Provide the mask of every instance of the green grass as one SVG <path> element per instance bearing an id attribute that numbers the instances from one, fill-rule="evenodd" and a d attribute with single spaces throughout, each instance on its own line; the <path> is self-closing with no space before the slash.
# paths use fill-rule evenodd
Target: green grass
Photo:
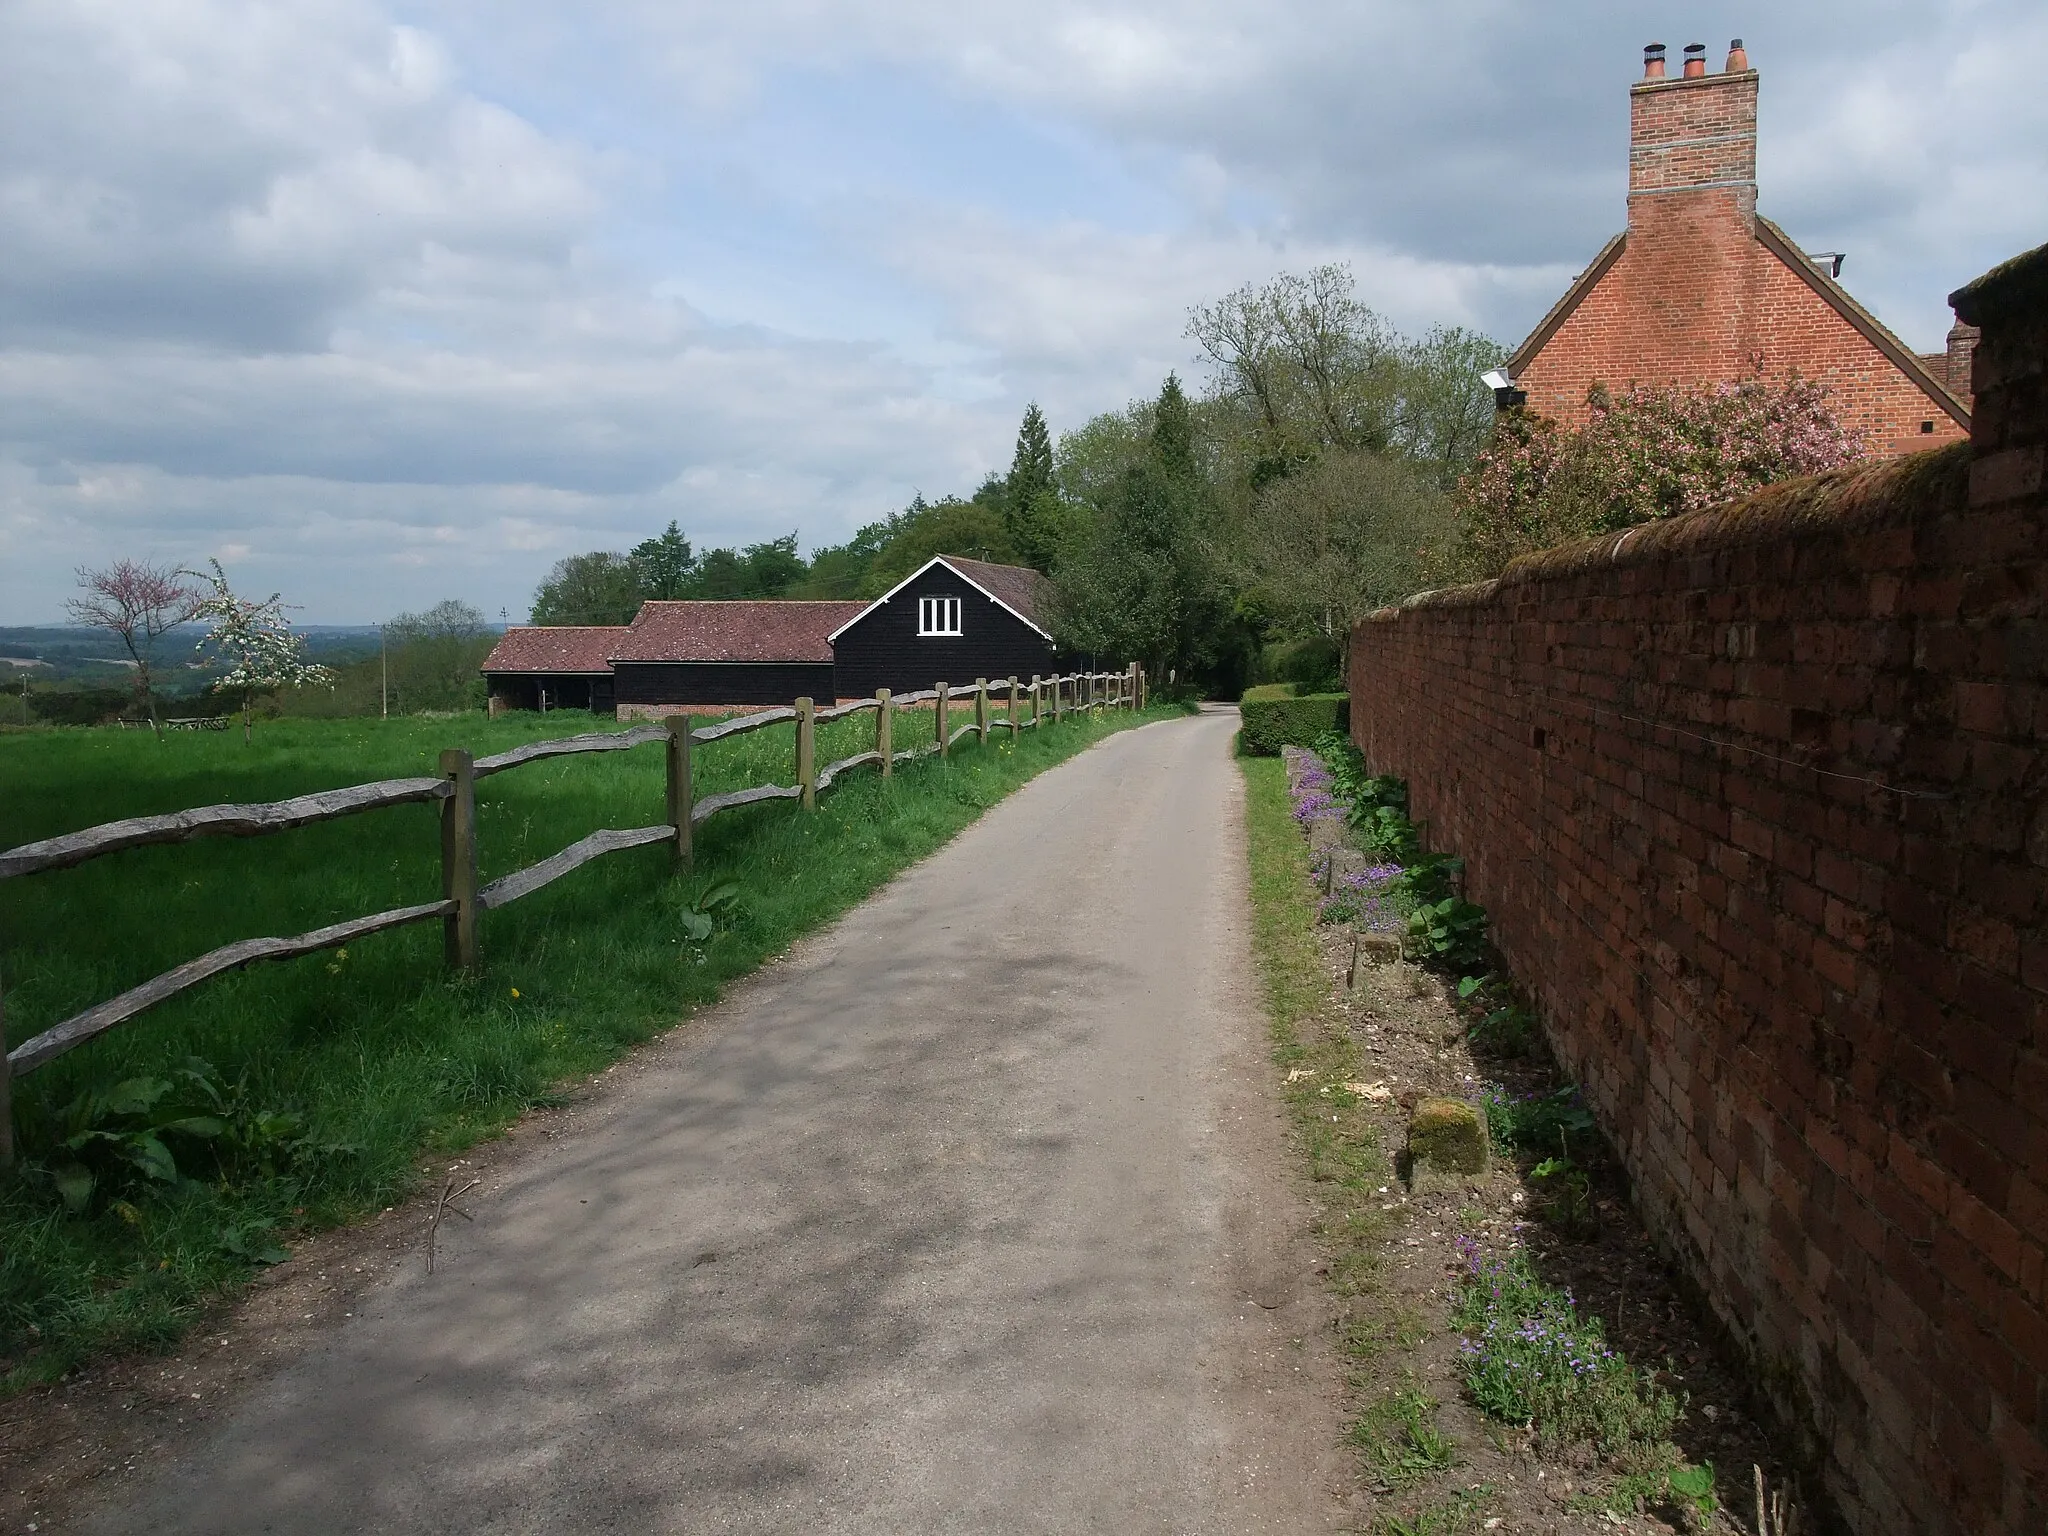
<path id="1" fill-rule="evenodd" d="M 1353 1425 L 1350 1440 L 1366 1452 L 1369 1464 L 1384 1490 L 1397 1490 L 1442 1473 L 1456 1464 L 1456 1446 L 1437 1426 L 1438 1403 L 1424 1389 L 1412 1384 L 1392 1391 L 1369 1408 Z"/>
<path id="2" fill-rule="evenodd" d="M 482 920 L 483 974 L 464 980 L 442 970 L 438 924 L 373 936 L 346 949 L 223 976 L 76 1050 L 14 1085 L 25 1172 L 0 1189 L 0 1369 L 10 1385 L 51 1378 L 103 1351 L 171 1345 L 210 1296 L 248 1277 L 254 1250 L 386 1206 L 413 1186 L 422 1155 L 470 1145 L 681 1017 L 938 846 L 1031 776 L 1134 721 L 1119 712 L 1059 725 L 901 766 L 887 785 L 872 768 L 849 775 L 806 816 L 786 802 L 746 808 L 700 826 L 695 869 L 679 875 L 659 847 L 613 854 Z M 74 869 L 0 882 L 0 955 L 8 1037 L 15 1042 L 184 960 L 236 938 L 291 932 L 439 895 L 435 809 L 405 805 L 253 841 L 225 839 L 118 853 Z M 487 752 L 592 726 L 587 715 L 264 722 L 250 748 L 236 734 L 56 730 L 0 734 L 0 848 L 111 819 L 221 801 L 258 801 L 383 777 L 432 772 L 441 748 Z M 247 1128 L 263 1111 L 296 1119 L 292 1138 L 223 1158 L 219 1141 L 185 1154 L 176 1186 L 135 1178 L 126 1189 L 104 1188 L 84 1217 L 65 1211 L 47 1173 L 63 1108 L 134 1076 L 168 1079 L 191 1057 L 209 1063 Z M 663 816 L 663 752 L 651 745 L 628 752 L 550 760 L 487 779 L 478 787 L 482 878 L 509 873 L 600 827 L 648 825 Z M 783 726 L 698 749 L 694 769 L 699 794 L 793 776 L 793 731 Z M 683 915 L 705 891 L 729 880 L 741 895 L 713 938 L 691 943 Z M 872 715 L 820 727 L 820 764 L 872 745 Z M 930 739 L 930 710 L 896 718 L 898 749 Z"/>
<path id="3" fill-rule="evenodd" d="M 1318 905 L 1306 841 L 1292 818 L 1283 762 L 1275 758 L 1239 757 L 1247 788 L 1246 814 L 1254 948 L 1265 996 L 1275 1063 L 1283 1079 L 1282 1095 L 1309 1175 L 1316 1231 L 1330 1259 L 1330 1282 L 1339 1300 L 1338 1341 L 1355 1370 L 1354 1388 L 1366 1390 L 1373 1375 L 1393 1370 L 1392 1354 L 1409 1352 L 1428 1336 L 1428 1323 L 1394 1308 L 1376 1281 L 1388 1235 L 1403 1214 L 1386 1210 L 1394 1173 L 1364 1100 L 1343 1086 L 1369 1076 L 1362 1051 L 1341 1022 L 1329 1019 L 1333 983 L 1317 939 Z M 1351 1431 L 1374 1476 L 1385 1476 L 1375 1451 L 1390 1442 L 1370 1408 Z M 1426 1459 L 1450 1452 L 1431 1424 L 1427 1447 L 1409 1439 L 1401 1443 Z"/>

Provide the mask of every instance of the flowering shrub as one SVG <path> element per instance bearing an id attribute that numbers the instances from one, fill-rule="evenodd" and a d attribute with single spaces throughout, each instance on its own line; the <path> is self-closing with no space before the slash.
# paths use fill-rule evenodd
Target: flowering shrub
<path id="1" fill-rule="evenodd" d="M 1339 877 L 1329 895 L 1323 898 L 1319 906 L 1320 921 L 1353 923 L 1367 931 L 1378 933 L 1399 933 L 1407 928 L 1407 918 L 1392 894 L 1393 883 L 1403 873 L 1399 865 L 1383 863 Z"/>
<path id="2" fill-rule="evenodd" d="M 1589 394 L 1590 420 L 1575 432 L 1534 413 L 1517 412 L 1501 418 L 1494 440 L 1457 490 L 1469 556 L 1481 575 L 1495 574 L 1517 555 L 1587 536 L 1727 503 L 1781 480 L 1835 469 L 1867 455 L 1864 437 L 1835 418 L 1825 387 L 1794 374 L 1779 381 L 1764 377 L 1760 357 L 1750 378 L 1718 386 L 1633 386 L 1616 397 L 1597 384 Z"/>
<path id="3" fill-rule="evenodd" d="M 1461 1238 L 1458 1245 L 1468 1270 L 1453 1312 L 1452 1323 L 1466 1334 L 1458 1360 L 1461 1377 L 1476 1406 L 1495 1419 L 1531 1427 L 1551 1449 L 1583 1443 L 1630 1469 L 1672 1460 L 1667 1438 L 1683 1410 L 1678 1400 L 1606 1343 L 1599 1319 L 1579 1315 L 1572 1293 L 1548 1285 L 1532 1272 L 1524 1249 L 1496 1258 L 1486 1256 L 1471 1238 Z"/>

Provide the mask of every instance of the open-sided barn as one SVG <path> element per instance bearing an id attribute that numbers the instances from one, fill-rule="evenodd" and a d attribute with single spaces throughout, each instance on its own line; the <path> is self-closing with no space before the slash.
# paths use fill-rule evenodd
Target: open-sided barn
<path id="1" fill-rule="evenodd" d="M 494 714 L 501 709 L 535 709 L 576 708 L 605 714 L 614 708 L 612 654 L 629 632 L 627 626 L 515 626 L 505 632 L 482 665 Z"/>

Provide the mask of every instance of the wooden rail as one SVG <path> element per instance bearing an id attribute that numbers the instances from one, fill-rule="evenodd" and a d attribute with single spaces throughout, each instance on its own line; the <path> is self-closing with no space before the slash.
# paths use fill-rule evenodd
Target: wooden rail
<path id="1" fill-rule="evenodd" d="M 442 899 L 340 922 L 296 936 L 246 939 L 217 948 L 57 1024 L 0 1056 L 0 1165 L 12 1160 L 9 1081 L 218 974 L 259 961 L 300 957 L 404 925 L 441 919 L 448 966 L 470 971 L 480 966 L 480 915 L 528 895 L 588 862 L 625 849 L 669 842 L 679 862 L 690 862 L 694 827 L 724 811 L 775 800 L 796 800 L 806 809 L 846 774 L 872 764 L 888 777 L 898 764 L 949 751 L 969 736 L 985 743 L 991 730 L 1007 726 L 1012 734 L 1054 722 L 1073 710 L 1142 704 L 1143 672 L 1134 665 L 1125 672 L 977 682 L 957 695 L 948 684 L 896 697 L 885 691 L 818 710 L 809 699 L 700 727 L 682 715 L 661 724 L 535 742 L 478 759 L 459 749 L 441 753 L 438 776 L 385 780 L 260 804 L 223 804 L 113 822 L 0 851 L 0 880 L 65 868 L 126 849 L 214 836 L 260 836 L 389 806 L 430 801 L 440 805 Z M 657 742 L 667 746 L 667 821 L 638 828 L 600 830 L 519 871 L 480 885 L 477 878 L 476 782 L 500 772 L 553 757 L 628 750 Z M 785 722 L 796 725 L 796 785 L 766 784 L 701 797 L 693 791 L 694 748 Z M 869 712 L 876 713 L 875 747 L 815 768 L 816 725 Z M 902 708 L 933 704 L 933 737 L 921 745 L 899 750 L 893 744 L 894 717 Z M 950 730 L 950 703 L 971 693 L 973 720 Z M 990 719 L 991 687 L 1007 690 L 1005 717 Z"/>
<path id="2" fill-rule="evenodd" d="M 527 744 L 498 754 L 476 759 L 473 765 L 474 777 L 481 778 L 530 762 L 553 756 L 621 750 L 665 740 L 667 732 L 663 725 L 639 726 L 623 732 L 595 732 Z"/>
<path id="3" fill-rule="evenodd" d="M 371 934 L 447 915 L 453 906 L 446 900 L 396 909 L 332 925 L 290 938 L 260 938 L 245 940 L 218 948 L 60 1023 L 6 1053 L 11 1076 L 20 1076 L 95 1036 L 216 975 L 262 959 L 286 959 L 338 947 Z"/>
<path id="4" fill-rule="evenodd" d="M 0 851 L 0 879 L 71 867 L 102 855 L 140 846 L 182 842 L 210 836 L 256 836 L 312 824 L 380 807 L 444 798 L 452 791 L 443 779 L 426 777 L 385 781 L 320 792 L 272 803 L 211 805 L 162 815 L 126 819 Z"/>

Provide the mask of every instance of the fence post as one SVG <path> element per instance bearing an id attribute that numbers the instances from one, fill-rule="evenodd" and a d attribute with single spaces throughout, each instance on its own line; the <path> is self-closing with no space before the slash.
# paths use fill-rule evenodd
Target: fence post
<path id="1" fill-rule="evenodd" d="M 936 683 L 935 716 L 935 730 L 939 755 L 944 759 L 950 756 L 948 733 L 949 686 L 945 681 Z"/>
<path id="2" fill-rule="evenodd" d="M 4 988 L 0 988 L 0 1170 L 11 1170 L 14 1162 L 14 1140 L 11 1110 L 11 1066 L 6 1057 L 7 1047 L 5 1019 Z"/>
<path id="3" fill-rule="evenodd" d="M 480 963 L 478 920 L 478 864 L 473 757 L 466 749 L 448 749 L 439 755 L 439 773 L 451 781 L 453 793 L 441 802 L 440 817 L 443 897 L 456 903 L 456 910 L 444 918 L 444 959 L 448 967 L 467 972 L 476 970 Z"/>
<path id="4" fill-rule="evenodd" d="M 795 700 L 796 718 L 796 765 L 801 809 L 815 810 L 816 792 L 814 701 L 808 697 L 800 697 Z"/>
<path id="5" fill-rule="evenodd" d="M 1021 731 L 1020 713 L 1019 680 L 1013 675 L 1007 679 L 1009 691 L 1008 708 L 1008 726 L 1013 746 Z"/>
<path id="6" fill-rule="evenodd" d="M 691 816 L 693 805 L 692 716 L 684 714 L 669 716 L 666 723 L 669 734 L 666 746 L 668 820 L 674 830 L 673 851 L 676 862 L 682 868 L 689 868 L 693 859 L 693 832 Z"/>
<path id="7" fill-rule="evenodd" d="M 1145 672 L 1142 664 L 1133 663 L 1136 685 L 1136 706 L 1141 712 L 1145 707 Z"/>
<path id="8" fill-rule="evenodd" d="M 1138 702 L 1138 667 L 1136 662 L 1129 662 L 1127 666 L 1125 690 L 1127 707 L 1135 711 L 1141 707 Z"/>
<path id="9" fill-rule="evenodd" d="M 1041 686 L 1041 676 L 1033 673 L 1030 684 L 1031 722 L 1035 729 L 1040 724 Z"/>
<path id="10" fill-rule="evenodd" d="M 881 756 L 880 772 L 882 777 L 889 778 L 893 773 L 892 728 L 892 691 L 887 688 L 879 688 L 876 694 L 878 705 L 876 729 L 876 750 Z"/>
<path id="11" fill-rule="evenodd" d="M 1052 695 L 1052 717 L 1056 726 L 1062 718 L 1065 693 L 1063 677 L 1056 674 L 1051 681 Z"/>
<path id="12" fill-rule="evenodd" d="M 988 711 L 988 687 L 986 678 L 980 678 L 976 680 L 976 693 L 974 711 L 977 745 L 985 745 L 989 734 Z"/>

